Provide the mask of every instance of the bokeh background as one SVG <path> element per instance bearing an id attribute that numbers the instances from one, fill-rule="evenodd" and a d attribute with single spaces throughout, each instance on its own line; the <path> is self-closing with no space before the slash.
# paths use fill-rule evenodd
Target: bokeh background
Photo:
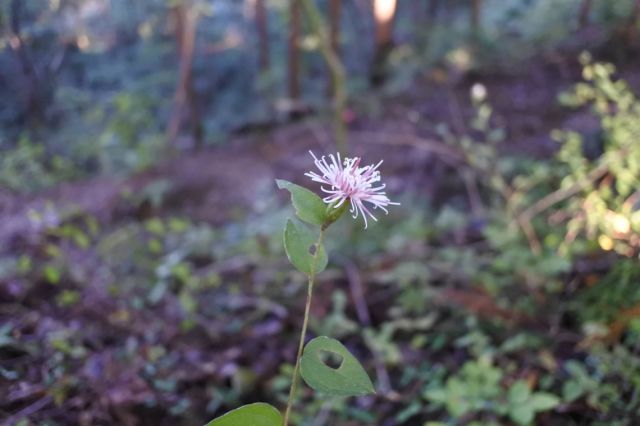
<path id="1" fill-rule="evenodd" d="M 403 203 L 367 227 L 345 216 L 328 233 L 329 268 L 318 277 L 309 334 L 337 337 L 361 360 L 376 385 L 377 395 L 347 399 L 323 396 L 302 385 L 293 421 L 297 425 L 640 425 L 640 113 L 640 0 L 1 0 L 0 5 L 0 425 L 200 425 L 241 404 L 264 401 L 282 408 L 286 402 L 306 293 L 305 278 L 287 263 L 282 244 L 282 227 L 293 211 L 273 180 L 282 177 L 319 191 L 303 174 L 314 167 L 309 149 L 320 155 L 339 151 L 380 166 L 390 199 Z"/>

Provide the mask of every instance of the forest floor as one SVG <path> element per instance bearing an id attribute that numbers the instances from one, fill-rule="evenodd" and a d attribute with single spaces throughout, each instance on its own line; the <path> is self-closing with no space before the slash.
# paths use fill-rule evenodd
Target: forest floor
<path id="1" fill-rule="evenodd" d="M 153 235 L 153 218 L 162 218 L 165 229 L 171 218 L 185 218 L 195 229 L 195 237 L 212 231 L 225 244 L 234 237 L 221 230 L 230 224 L 251 228 L 251 221 L 271 208 L 276 177 L 304 183 L 303 173 L 313 168 L 309 149 L 320 155 L 334 151 L 330 126 L 324 119 L 312 117 L 271 130 L 236 136 L 227 144 L 181 155 L 140 174 L 122 180 L 105 177 L 70 183 L 37 194 L 20 196 L 0 191 L 0 254 L 60 266 L 62 273 L 35 266 L 0 273 L 0 418 L 10 425 L 27 418 L 34 422 L 50 420 L 58 424 L 193 425 L 234 404 L 268 398 L 276 387 L 282 363 L 293 360 L 303 299 L 300 285 L 265 290 L 287 268 L 282 261 L 250 254 L 233 245 L 228 256 L 189 254 L 190 274 L 202 280 L 214 276 L 233 287 L 203 293 L 190 327 L 183 327 L 184 289 L 191 279 L 164 288 L 163 299 L 144 309 L 128 305 L 141 290 L 132 283 L 111 282 L 116 277 L 138 277 L 139 271 L 120 271 L 139 235 L 136 223 Z M 506 130 L 505 152 L 545 158 L 556 149 L 549 132 L 557 127 L 587 133 L 597 131 L 598 125 L 586 111 L 572 111 L 558 105 L 557 95 L 579 80 L 581 69 L 576 59 L 550 58 L 532 60 L 515 71 L 467 75 L 456 81 L 441 81 L 431 72 L 415 83 L 416 90 L 390 99 L 377 99 L 382 113 L 370 116 L 353 109 L 350 113 L 350 152 L 368 163 L 384 159 L 382 170 L 391 199 L 403 193 L 414 194 L 436 206 L 468 195 L 464 187 L 449 182 L 459 159 L 454 148 L 440 141 L 435 124 L 444 122 L 458 135 L 473 133 L 467 126 L 474 113 L 468 93 L 475 82 L 486 86 L 496 125 Z M 344 314 L 361 327 L 379 327 L 390 318 L 385 314 L 389 297 L 398 295 L 387 286 L 374 285 L 392 267 L 393 255 L 372 264 L 363 261 L 359 273 L 350 262 L 327 275 L 315 302 L 314 315 L 329 315 L 335 303 L 329 289 L 350 288 L 358 280 L 366 293 L 365 301 L 352 299 Z M 376 359 L 375 372 L 390 375 L 387 393 L 360 402 L 361 409 L 375 409 L 379 424 L 392 425 L 416 390 L 401 383 L 399 366 L 383 367 Z M 451 293 L 440 314 L 446 316 L 452 305 L 479 315 L 493 315 L 518 323 L 519 313 L 497 306 L 481 293 Z M 548 348 L 558 360 L 576 355 L 578 335 L 570 327 L 556 334 L 567 338 Z M 401 344 L 405 364 L 441 358 L 460 359 L 460 349 L 453 347 L 434 356 Z M 640 88 L 640 62 L 625 64 L 620 73 L 635 89 Z M 269 252 L 271 244 L 258 234 L 250 251 Z M 155 263 L 144 271 L 153 282 L 160 274 Z M 83 229 L 90 241 L 68 230 L 67 223 Z M 351 342 L 367 358 L 368 351 L 356 337 Z M 165 247 L 172 247 L 171 235 L 157 236 Z M 125 257 L 107 273 L 105 264 L 119 262 L 118 254 Z M 532 318 L 534 324 L 548 324 L 545 318 Z M 121 283 L 126 290 L 117 291 L 110 287 Z M 367 424 L 350 419 L 345 425 Z M 580 412 L 580 405 L 566 410 Z M 280 205 L 286 194 L 278 194 Z"/>

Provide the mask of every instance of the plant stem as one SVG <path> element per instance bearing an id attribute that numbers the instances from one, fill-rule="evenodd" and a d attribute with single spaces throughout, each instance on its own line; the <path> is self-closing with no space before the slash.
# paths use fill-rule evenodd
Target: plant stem
<path id="1" fill-rule="evenodd" d="M 347 153 L 348 143 L 346 123 L 344 117 L 347 102 L 346 83 L 346 72 L 338 53 L 334 50 L 329 36 L 326 31 L 326 25 L 318 8 L 312 0 L 300 0 L 303 7 L 308 18 L 310 26 L 312 30 L 318 38 L 320 50 L 329 68 L 333 83 L 334 121 L 334 127 L 337 150 L 345 156 Z"/>
<path id="2" fill-rule="evenodd" d="M 289 422 L 289 418 L 294 401 L 300 369 L 300 361 L 304 347 L 305 340 L 308 323 L 311 304 L 313 288 L 320 249 L 322 242 L 324 233 L 324 229 L 321 229 L 316 244 L 316 249 L 313 256 L 311 264 L 311 269 L 308 278 L 307 296 L 302 327 L 293 375 L 289 395 L 288 401 L 285 413 L 283 426 L 288 426 Z"/>

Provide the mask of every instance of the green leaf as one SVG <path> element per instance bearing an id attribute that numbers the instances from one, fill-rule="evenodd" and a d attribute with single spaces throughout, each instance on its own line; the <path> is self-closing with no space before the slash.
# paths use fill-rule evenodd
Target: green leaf
<path id="1" fill-rule="evenodd" d="M 61 274 L 59 270 L 55 267 L 51 265 L 46 265 L 44 268 L 43 272 L 46 280 L 51 284 L 57 284 L 59 283 L 61 278 Z"/>
<path id="2" fill-rule="evenodd" d="M 213 420 L 204 426 L 282 426 L 283 420 L 281 413 L 277 409 L 270 405 L 265 403 L 255 403 L 243 406 L 229 412 L 220 417 Z"/>
<path id="3" fill-rule="evenodd" d="M 440 405 L 446 403 L 448 399 L 448 395 L 444 388 L 437 388 L 433 389 L 428 389 L 424 395 L 427 400 L 436 404 Z"/>
<path id="4" fill-rule="evenodd" d="M 322 336 L 311 340 L 306 346 L 301 361 L 301 374 L 306 383 L 314 390 L 338 396 L 349 396 L 370 394 L 375 392 L 372 382 L 364 369 L 356 358 L 337 340 Z M 331 354 L 341 356 L 341 363 L 336 369 L 325 364 L 322 357 Z"/>
<path id="5" fill-rule="evenodd" d="M 287 256 L 291 263 L 300 271 L 310 275 L 314 261 L 313 253 L 318 250 L 318 257 L 315 264 L 315 273 L 318 273 L 325 269 L 328 262 L 328 258 L 323 245 L 316 247 L 317 237 L 304 225 L 295 223 L 288 219 L 284 233 L 284 245 Z"/>
<path id="6" fill-rule="evenodd" d="M 537 412 L 550 410 L 556 407 L 560 402 L 559 398 L 553 394 L 542 392 L 537 392 L 530 397 L 529 404 L 533 410 Z"/>
<path id="7" fill-rule="evenodd" d="M 563 388 L 563 393 L 562 391 L 564 401 L 569 403 L 579 398 L 587 392 L 579 382 L 574 380 L 569 381 L 564 383 Z"/>
<path id="8" fill-rule="evenodd" d="M 509 417 L 516 423 L 520 425 L 526 425 L 530 424 L 533 420 L 535 416 L 534 410 L 528 405 L 520 405 L 511 408 L 510 410 Z"/>
<path id="9" fill-rule="evenodd" d="M 508 397 L 510 404 L 521 404 L 526 402 L 529 398 L 531 394 L 529 387 L 526 381 L 522 380 L 518 380 L 509 388 Z"/>
<path id="10" fill-rule="evenodd" d="M 316 225 L 322 225 L 326 220 L 326 216 L 327 206 L 318 195 L 305 188 L 287 181 L 277 179 L 276 181 L 278 188 L 288 190 L 291 194 L 292 203 L 296 211 L 297 216 L 304 221 Z"/>

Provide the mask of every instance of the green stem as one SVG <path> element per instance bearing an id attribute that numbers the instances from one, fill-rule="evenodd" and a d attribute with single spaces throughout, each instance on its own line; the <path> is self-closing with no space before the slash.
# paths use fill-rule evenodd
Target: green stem
<path id="1" fill-rule="evenodd" d="M 299 378 L 300 365 L 300 361 L 304 347 L 305 340 L 308 323 L 311 304 L 313 288 L 318 260 L 318 257 L 324 234 L 324 229 L 321 229 L 319 235 L 316 245 L 316 249 L 312 260 L 311 271 L 308 277 L 307 297 L 306 302 L 303 322 L 296 359 L 290 390 L 288 401 L 285 413 L 283 425 L 288 426 L 290 414 L 293 404 Z"/>
<path id="2" fill-rule="evenodd" d="M 346 85 L 346 71 L 339 56 L 332 46 L 329 37 L 326 32 L 326 26 L 318 8 L 312 0 L 300 0 L 303 7 L 309 20 L 310 27 L 318 38 L 320 50 L 329 68 L 334 84 L 333 91 L 334 113 L 334 126 L 337 150 L 345 156 L 347 153 L 347 146 L 348 142 L 346 125 L 344 117 L 347 102 Z"/>

